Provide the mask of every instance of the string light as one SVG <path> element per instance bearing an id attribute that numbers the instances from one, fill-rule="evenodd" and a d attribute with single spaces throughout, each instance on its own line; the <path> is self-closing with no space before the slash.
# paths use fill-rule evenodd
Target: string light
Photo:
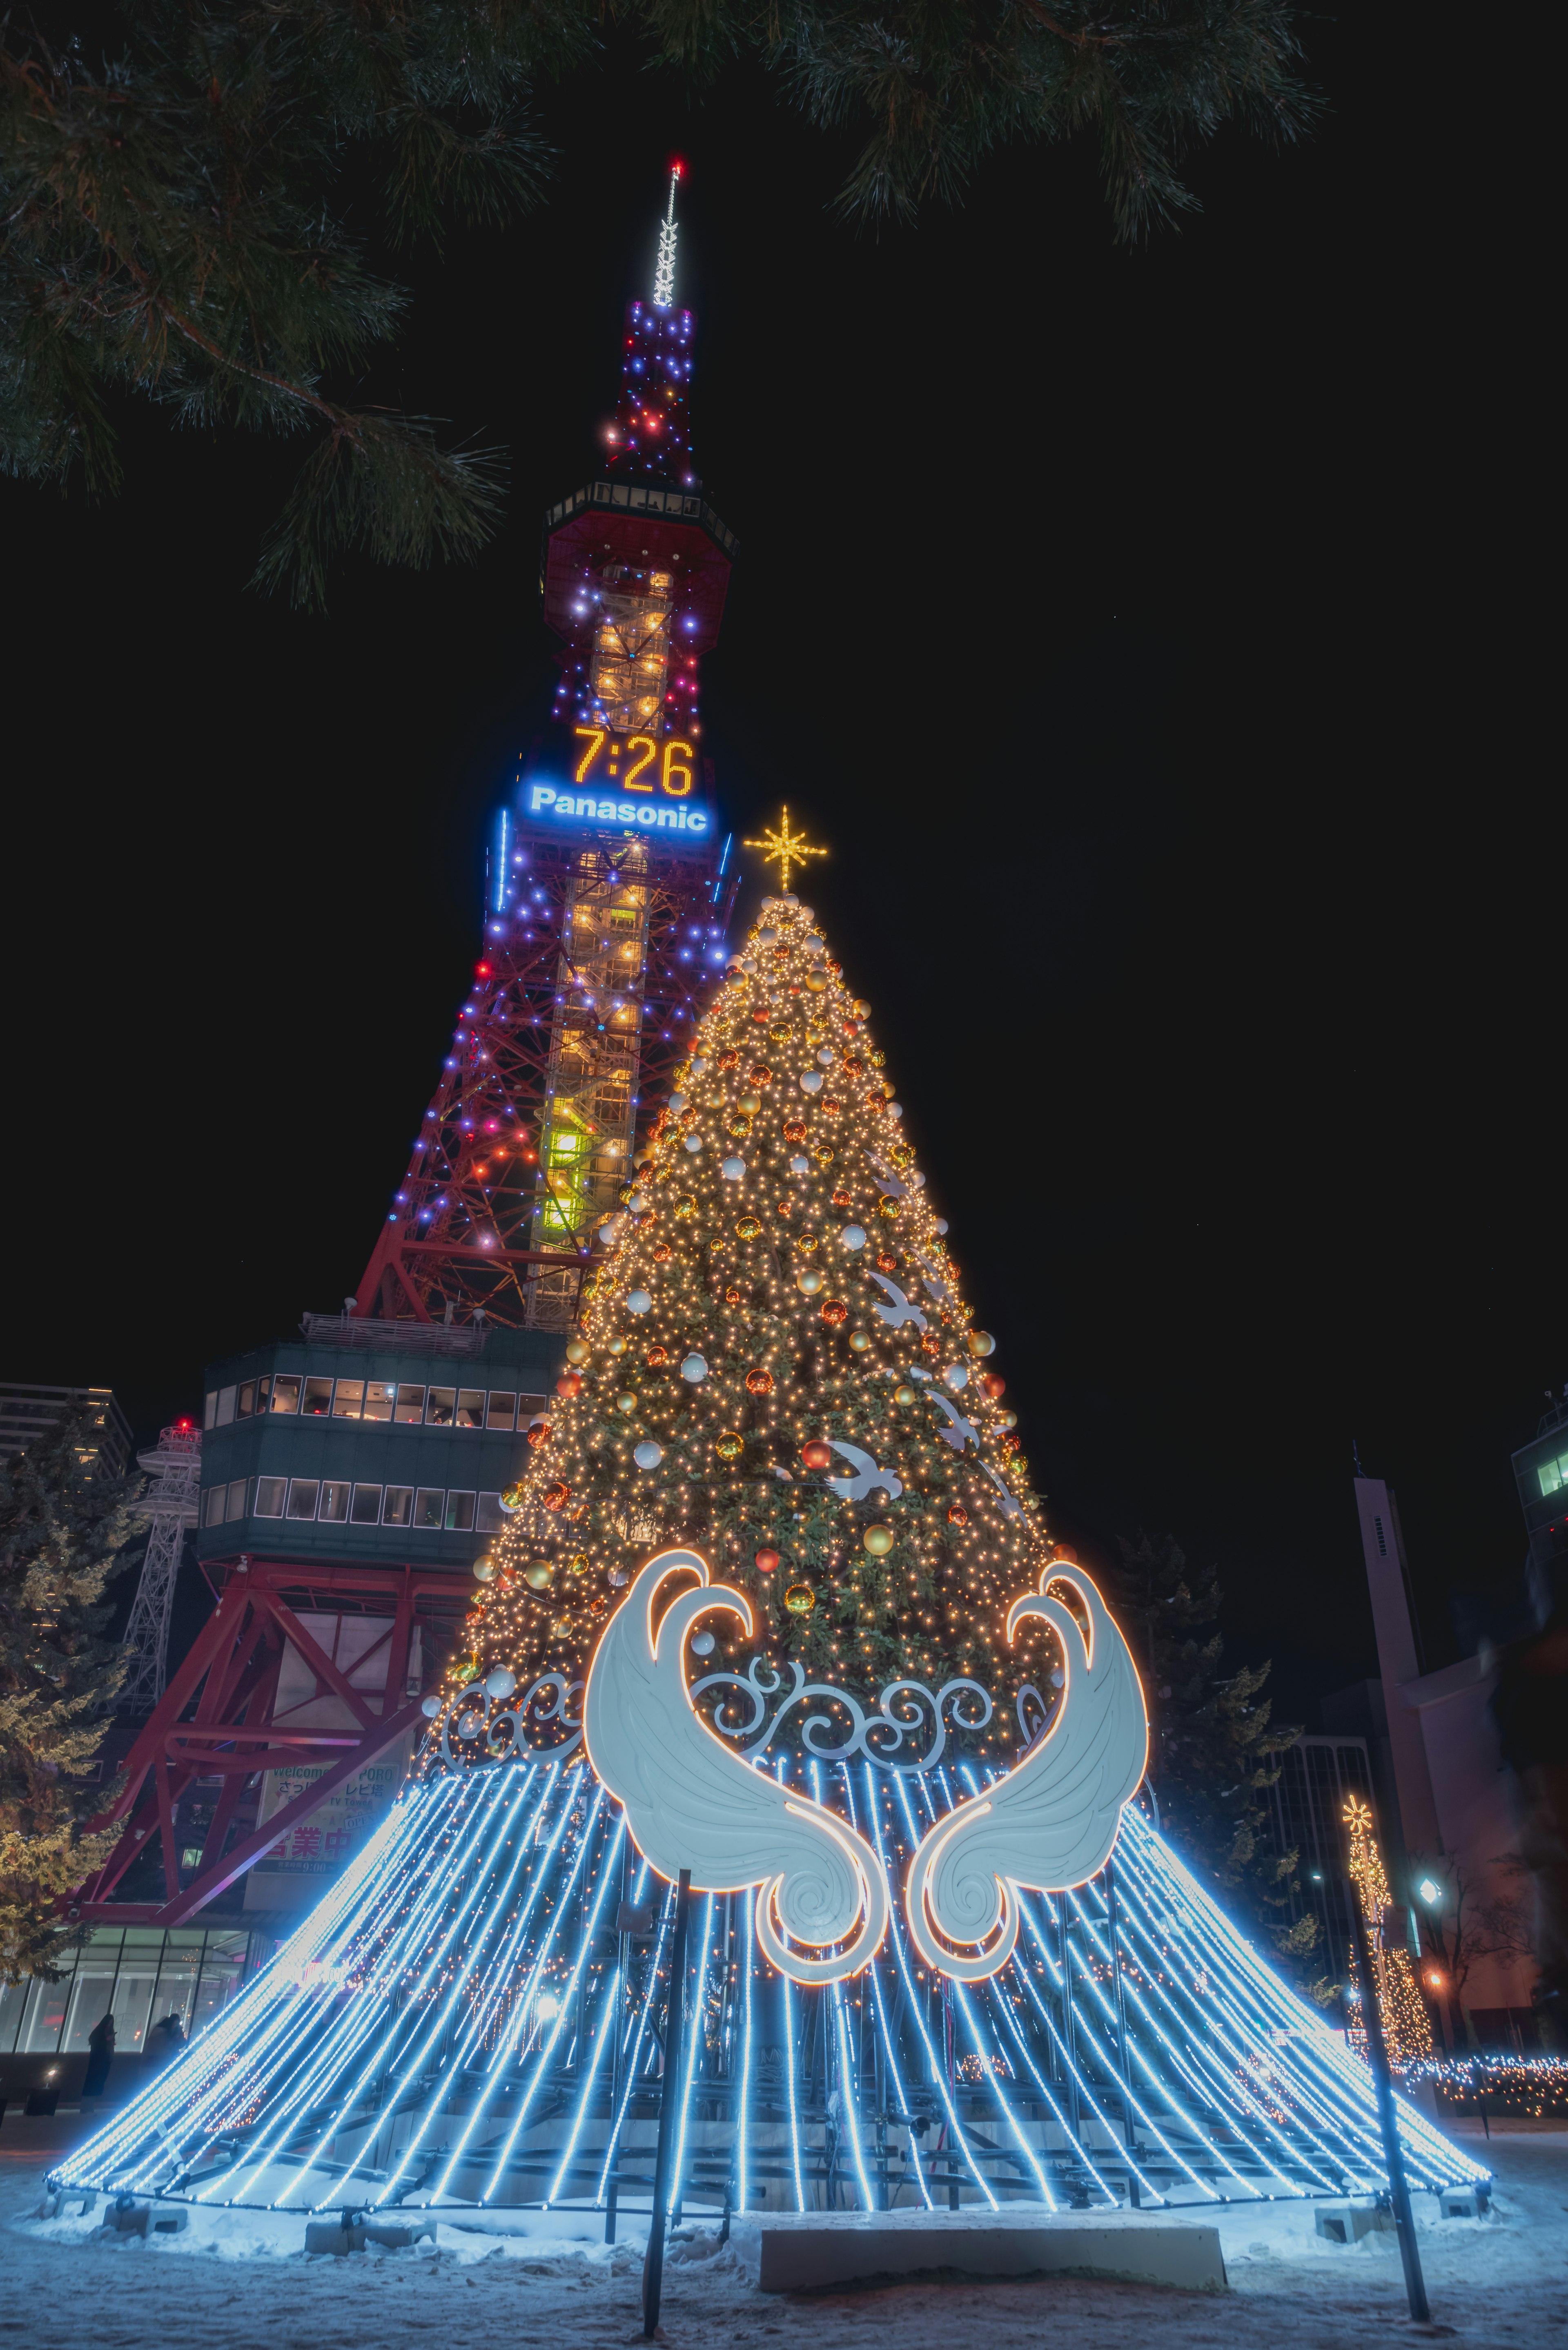
<path id="1" fill-rule="evenodd" d="M 1419 1991 L 1410 1954 L 1405 1947 L 1389 1945 L 1382 1926 L 1391 1898 L 1388 1882 L 1373 1832 L 1370 1807 L 1352 1794 L 1341 1816 L 1350 1831 L 1349 1873 L 1366 1923 L 1380 2020 L 1390 2066 L 1398 2073 L 1432 2055 L 1431 2021 Z M 1366 2032 L 1355 1999 L 1366 1994 L 1354 1952 L 1351 1962 L 1353 1998 L 1348 2009 L 1348 2028 L 1353 2044 L 1365 2054 Z"/>

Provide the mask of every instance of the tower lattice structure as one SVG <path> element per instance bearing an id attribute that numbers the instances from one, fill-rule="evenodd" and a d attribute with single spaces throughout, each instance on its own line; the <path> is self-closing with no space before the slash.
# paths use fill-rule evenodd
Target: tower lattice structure
<path id="1" fill-rule="evenodd" d="M 139 1713 L 154 1710 L 163 1694 L 171 1605 L 186 1533 L 199 1523 L 202 1432 L 182 1421 L 161 1430 L 157 1447 L 138 1455 L 139 1465 L 153 1481 L 147 1492 L 131 1505 L 136 1513 L 151 1521 L 148 1545 L 125 1636 L 133 1660 L 117 1703 L 120 1712 Z"/>
<path id="2" fill-rule="evenodd" d="M 607 473 L 556 504 L 544 518 L 543 611 L 561 647 L 554 722 L 519 763 L 516 806 L 501 816 L 493 856 L 483 941 L 436 1091 L 356 1294 L 355 1315 L 389 1320 L 571 1326 L 597 1227 L 615 1208 L 635 1161 L 639 1122 L 681 1057 L 716 967 L 739 877 L 710 803 L 713 771 L 701 748 L 698 663 L 718 637 L 736 539 L 705 500 L 689 445 L 692 314 L 674 305 L 677 164 L 659 237 L 653 300 L 628 306 L 617 421 L 607 430 Z"/>

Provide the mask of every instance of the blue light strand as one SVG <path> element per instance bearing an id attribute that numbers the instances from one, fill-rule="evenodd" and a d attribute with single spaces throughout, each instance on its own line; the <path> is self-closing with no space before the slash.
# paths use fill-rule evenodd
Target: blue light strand
<path id="1" fill-rule="evenodd" d="M 880 1980 L 880 1953 L 868 1969 L 877 2008 L 882 2046 L 899 2111 L 908 2116 L 912 2108 L 898 2069 L 893 2033 L 888 2027 Z M 934 2208 L 911 2131 L 906 2125 L 906 2135 L 910 2151 L 914 2153 L 914 2176 L 926 2209 Z M 867 1817 L 876 1828 L 876 1788 L 870 1763 L 866 1764 Z M 847 1763 L 844 1767 L 851 1825 L 857 1825 L 852 1783 Z M 879 1835 L 877 1846 L 881 1854 Z M 896 1943 L 896 1926 L 892 1937 Z"/>

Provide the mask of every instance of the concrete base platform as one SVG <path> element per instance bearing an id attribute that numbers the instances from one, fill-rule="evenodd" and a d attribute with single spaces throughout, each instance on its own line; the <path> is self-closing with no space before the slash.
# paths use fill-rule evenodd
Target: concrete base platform
<path id="1" fill-rule="evenodd" d="M 785 2292 L 891 2281 L 939 2271 L 989 2277 L 1042 2276 L 1067 2273 L 1215 2291 L 1228 2287 L 1217 2228 L 1123 2214 L 1025 2212 L 1016 2207 L 1002 2211 L 738 2214 L 732 2221 L 732 2241 L 763 2292 Z"/>

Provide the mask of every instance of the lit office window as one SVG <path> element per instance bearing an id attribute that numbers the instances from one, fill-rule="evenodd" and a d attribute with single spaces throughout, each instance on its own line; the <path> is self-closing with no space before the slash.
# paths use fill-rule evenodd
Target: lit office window
<path id="1" fill-rule="evenodd" d="M 301 1409 L 306 1416 L 328 1416 L 331 1409 L 333 1380 L 326 1377 L 311 1376 L 305 1378 Z"/>
<path id="2" fill-rule="evenodd" d="M 256 1517 L 280 1518 L 284 1512 L 286 1485 L 286 1480 L 275 1476 L 258 1477 L 254 1513 Z"/>
<path id="3" fill-rule="evenodd" d="M 390 1420 L 397 1392 L 396 1384 L 383 1381 L 366 1381 L 365 1386 L 365 1399 L 363 1414 L 364 1419 L 386 1422 Z"/>
<path id="4" fill-rule="evenodd" d="M 432 1387 L 428 1391 L 425 1417 L 426 1424 L 451 1425 L 453 1420 L 456 1404 L 456 1388 Z"/>
<path id="5" fill-rule="evenodd" d="M 365 1383 L 363 1379 L 340 1378 L 337 1381 L 333 1407 L 333 1417 L 358 1419 L 361 1416 L 365 1392 Z"/>
<path id="6" fill-rule="evenodd" d="M 417 1424 L 423 1419 L 425 1401 L 425 1388 L 421 1385 L 399 1384 L 396 1390 L 395 1417 L 397 1422 L 403 1424 Z"/>
<path id="7" fill-rule="evenodd" d="M 485 1395 L 483 1390 L 462 1389 L 458 1392 L 456 1413 L 456 1423 L 459 1427 L 478 1429 L 484 1425 Z"/>
<path id="8" fill-rule="evenodd" d="M 416 1499 L 414 1523 L 417 1529 L 440 1529 L 442 1522 L 445 1497 L 444 1489 L 419 1489 Z"/>
<path id="9" fill-rule="evenodd" d="M 321 1497 L 317 1514 L 320 1520 L 339 1523 L 348 1520 L 351 1488 L 347 1481 L 323 1481 L 321 1488 Z"/>
<path id="10" fill-rule="evenodd" d="M 291 1375 L 275 1375 L 272 1383 L 271 1409 L 274 1413 L 296 1414 L 299 1409 L 302 1381 L 299 1377 Z"/>
<path id="11" fill-rule="evenodd" d="M 244 1518 L 247 1479 L 242 1478 L 228 1484 L 225 1514 L 225 1522 L 232 1522 Z"/>
<path id="12" fill-rule="evenodd" d="M 488 1429 L 510 1431 L 514 1428 L 517 1398 L 514 1391 L 491 1391 L 489 1395 L 486 1425 Z"/>
<path id="13" fill-rule="evenodd" d="M 381 1523 L 388 1525 L 406 1527 L 411 1523 L 413 1489 L 398 1486 L 389 1486 L 385 1489 Z"/>
<path id="14" fill-rule="evenodd" d="M 305 1479 L 294 1479 L 290 1485 L 286 1515 L 291 1520 L 315 1519 L 320 1491 L 319 1481 Z"/>

